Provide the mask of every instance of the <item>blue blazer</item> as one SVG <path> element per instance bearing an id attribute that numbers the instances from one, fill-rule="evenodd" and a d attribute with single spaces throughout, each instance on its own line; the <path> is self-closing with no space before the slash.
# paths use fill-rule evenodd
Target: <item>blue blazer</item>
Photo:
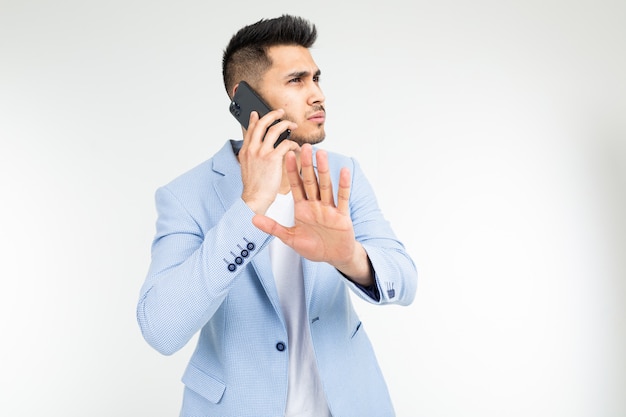
<path id="1" fill-rule="evenodd" d="M 181 380 L 185 385 L 181 415 L 187 417 L 215 416 L 224 417 L 278 417 L 284 415 L 287 393 L 289 343 L 266 245 L 274 238 L 254 227 L 251 221 L 254 214 L 241 199 L 242 181 L 236 154 L 242 143 L 238 141 L 229 141 L 215 156 L 156 191 L 156 203 L 158 215 L 149 271 L 141 289 L 136 318 L 146 341 L 161 353 L 169 355 L 179 350 L 200 330 L 198 343 Z M 348 167 L 352 175 L 350 209 L 356 236 L 368 253 L 376 279 L 376 287 L 369 291 L 354 284 L 329 264 L 302 260 L 309 327 L 321 379 L 330 409 L 334 417 L 386 417 L 394 415 L 389 393 L 368 337 L 351 303 L 350 291 L 369 303 L 409 305 L 413 300 L 416 289 L 417 276 L 414 264 L 380 212 L 372 189 L 355 160 L 329 152 L 333 183 L 337 185 L 340 167 Z"/>

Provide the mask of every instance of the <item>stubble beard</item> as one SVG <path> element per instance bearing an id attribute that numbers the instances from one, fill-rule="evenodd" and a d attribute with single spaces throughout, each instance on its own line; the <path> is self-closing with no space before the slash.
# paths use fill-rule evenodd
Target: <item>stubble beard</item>
<path id="1" fill-rule="evenodd" d="M 321 143 L 325 138 L 325 130 L 323 124 L 318 124 L 317 130 L 307 135 L 300 135 L 296 132 L 292 132 L 292 133 L 289 139 L 295 142 L 300 146 L 301 146 L 307 143 L 313 145 Z M 309 114 L 321 111 L 325 111 L 324 106 L 315 106 Z M 286 115 L 285 119 L 289 119 L 287 115 Z"/>
<path id="2" fill-rule="evenodd" d="M 307 143 L 313 145 L 321 143 L 325 138 L 325 133 L 322 126 L 320 133 L 313 134 L 305 136 L 301 136 L 296 134 L 292 134 L 288 139 L 295 142 L 300 146 L 301 146 Z"/>

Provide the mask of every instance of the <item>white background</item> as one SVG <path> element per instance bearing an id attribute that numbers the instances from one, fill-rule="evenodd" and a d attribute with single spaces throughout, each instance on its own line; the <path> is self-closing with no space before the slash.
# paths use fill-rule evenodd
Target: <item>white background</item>
<path id="1" fill-rule="evenodd" d="M 287 12 L 301 15 L 318 24 L 319 40 L 312 52 L 321 69 L 328 113 L 326 147 L 357 157 L 376 190 L 383 211 L 417 263 L 419 273 L 418 296 L 411 307 L 373 307 L 354 300 L 379 356 L 399 417 L 623 417 L 626 413 L 626 151 L 626 5 L 620 1 L 426 1 L 344 2 L 158 1 L 138 0 L 88 1 L 0 0 L 0 361 L 0 416 L 176 416 L 183 388 L 179 380 L 193 346 L 170 357 L 160 356 L 142 340 L 135 318 L 135 306 L 147 268 L 155 218 L 154 189 L 213 155 L 227 139 L 241 136 L 221 82 L 221 53 L 232 34 L 245 24 Z"/>

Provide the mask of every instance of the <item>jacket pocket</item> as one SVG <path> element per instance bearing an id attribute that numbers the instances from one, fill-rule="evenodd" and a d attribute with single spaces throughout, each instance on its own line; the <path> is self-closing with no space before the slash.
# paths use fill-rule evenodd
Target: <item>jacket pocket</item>
<path id="1" fill-rule="evenodd" d="M 353 329 L 352 333 L 350 337 L 352 339 L 356 336 L 360 329 L 361 329 L 362 323 L 360 320 Z"/>
<path id="2" fill-rule="evenodd" d="M 223 382 L 211 376 L 203 371 L 199 368 L 190 363 L 187 368 L 182 378 L 182 382 L 190 389 L 194 391 L 212 403 L 217 404 L 223 396 L 226 386 Z"/>

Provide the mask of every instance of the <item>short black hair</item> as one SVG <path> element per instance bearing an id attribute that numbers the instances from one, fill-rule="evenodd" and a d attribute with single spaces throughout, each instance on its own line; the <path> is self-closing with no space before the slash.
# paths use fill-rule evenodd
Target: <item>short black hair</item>
<path id="1" fill-rule="evenodd" d="M 222 67 L 224 85 L 229 96 L 234 86 L 242 80 L 253 83 L 262 77 L 263 73 L 273 64 L 267 54 L 267 49 L 273 46 L 284 45 L 296 45 L 308 48 L 312 47 L 317 37 L 317 31 L 315 25 L 300 17 L 285 14 L 277 18 L 260 20 L 239 30 L 230 40 L 223 54 Z"/>

